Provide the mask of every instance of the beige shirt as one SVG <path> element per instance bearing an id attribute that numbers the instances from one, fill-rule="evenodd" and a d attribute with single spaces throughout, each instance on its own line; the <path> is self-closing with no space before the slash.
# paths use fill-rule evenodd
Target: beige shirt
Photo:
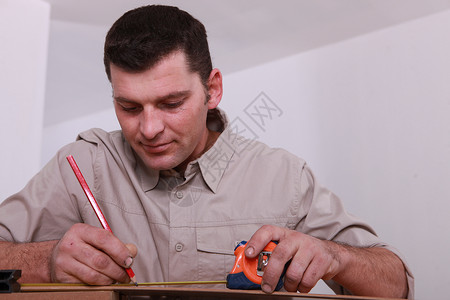
<path id="1" fill-rule="evenodd" d="M 138 281 L 224 280 L 234 264 L 233 249 L 238 242 L 249 239 L 256 230 L 266 223 L 296 230 L 323 239 L 337 241 L 351 245 L 367 247 L 378 246 L 389 247 L 379 239 L 368 225 L 345 211 L 340 200 L 332 193 L 320 185 L 304 161 L 284 150 L 271 148 L 259 142 L 243 139 L 228 126 L 212 147 L 198 159 L 189 164 L 183 177 L 173 171 L 159 172 L 147 169 L 136 156 L 120 131 L 108 133 L 99 129 L 93 129 L 80 134 L 77 141 L 62 148 L 52 160 L 33 178 L 23 190 L 4 201 L 0 206 L 0 240 L 27 242 L 60 239 L 73 224 L 81 222 L 101 227 L 97 218 L 66 159 L 67 154 L 73 155 L 115 235 L 124 242 L 136 244 L 139 251 L 133 266 Z M 332 282 L 328 282 L 337 293 L 346 293 Z M 412 298 L 412 277 L 408 276 Z"/>

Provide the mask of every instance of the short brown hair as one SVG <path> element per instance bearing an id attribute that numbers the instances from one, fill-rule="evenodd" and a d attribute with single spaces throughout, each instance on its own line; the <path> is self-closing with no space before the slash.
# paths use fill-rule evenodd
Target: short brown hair
<path id="1" fill-rule="evenodd" d="M 137 8 L 127 12 L 114 23 L 106 36 L 104 50 L 104 58 L 105 70 L 109 80 L 111 80 L 110 65 L 111 63 L 128 72 L 142 72 L 152 67 L 163 58 L 175 51 L 182 50 L 186 56 L 187 63 L 190 70 L 199 74 L 203 84 L 206 88 L 209 76 L 212 70 L 212 65 L 207 38 L 206 30 L 203 24 L 188 13 L 175 7 L 159 5 L 150 5 Z"/>

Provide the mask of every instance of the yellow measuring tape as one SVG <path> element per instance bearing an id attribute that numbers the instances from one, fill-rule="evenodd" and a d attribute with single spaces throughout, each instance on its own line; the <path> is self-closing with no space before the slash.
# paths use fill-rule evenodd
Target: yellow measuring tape
<path id="1" fill-rule="evenodd" d="M 225 280 L 221 280 L 219 281 L 187 281 L 165 282 L 148 282 L 138 283 L 139 286 L 147 286 L 168 285 L 184 285 L 207 284 L 225 284 L 228 282 Z M 80 283 L 49 283 L 24 283 L 20 286 L 29 287 L 54 286 L 91 286 L 86 284 Z M 128 284 L 114 284 L 111 286 L 134 286 L 134 284 L 130 283 Z"/>

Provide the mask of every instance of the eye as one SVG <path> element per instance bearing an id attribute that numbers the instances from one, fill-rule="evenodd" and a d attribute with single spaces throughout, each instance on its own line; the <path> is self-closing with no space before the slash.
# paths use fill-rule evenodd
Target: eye
<path id="1" fill-rule="evenodd" d="M 137 111 L 137 107 L 130 107 L 122 106 L 123 111 L 130 112 L 132 112 Z"/>
<path id="2" fill-rule="evenodd" d="M 183 101 L 177 101 L 175 102 L 168 102 L 164 103 L 164 106 L 169 109 L 174 109 L 180 107 L 183 103 Z"/>
<path id="3" fill-rule="evenodd" d="M 140 109 L 140 107 L 135 105 L 126 104 L 118 103 L 118 104 L 123 111 L 132 113 L 133 112 L 138 112 Z"/>

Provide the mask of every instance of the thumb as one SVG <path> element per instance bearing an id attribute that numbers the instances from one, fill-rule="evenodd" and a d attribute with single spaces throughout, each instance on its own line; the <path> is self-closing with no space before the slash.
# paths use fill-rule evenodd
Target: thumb
<path id="1" fill-rule="evenodd" d="M 125 245 L 128 249 L 129 250 L 131 255 L 133 258 L 137 256 L 138 251 L 136 245 L 132 244 L 125 244 Z"/>

